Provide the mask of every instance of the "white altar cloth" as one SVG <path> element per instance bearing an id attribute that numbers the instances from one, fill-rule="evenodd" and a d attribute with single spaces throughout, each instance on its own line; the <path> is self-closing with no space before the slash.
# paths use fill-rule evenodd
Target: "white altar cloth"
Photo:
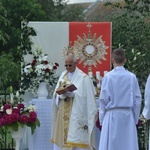
<path id="1" fill-rule="evenodd" d="M 30 138 L 29 150 L 53 150 L 53 145 L 50 141 L 51 137 L 51 108 L 52 100 L 50 99 L 44 100 L 34 99 L 29 102 L 37 107 L 37 116 L 40 121 L 40 127 L 37 127 L 34 133 Z M 95 128 L 95 134 L 96 150 L 98 150 L 99 143 L 100 133 L 99 129 L 96 126 Z M 98 106 L 98 102 L 97 100 L 97 104 Z"/>
<path id="2" fill-rule="evenodd" d="M 30 101 L 30 103 L 35 105 L 37 109 L 37 116 L 40 121 L 40 127 L 37 127 L 34 133 L 31 137 L 31 141 L 29 146 L 29 150 L 51 150 L 53 149 L 53 145 L 54 144 L 50 143 L 51 133 L 51 99 L 44 100 L 34 99 Z"/>

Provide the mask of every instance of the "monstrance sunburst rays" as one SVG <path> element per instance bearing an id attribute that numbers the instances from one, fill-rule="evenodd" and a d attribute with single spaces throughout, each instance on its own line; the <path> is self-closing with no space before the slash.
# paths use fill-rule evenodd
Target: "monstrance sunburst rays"
<path id="1" fill-rule="evenodd" d="M 86 65 L 90 66 L 94 65 L 96 68 L 97 63 L 100 63 L 101 65 L 101 60 L 106 60 L 105 56 L 107 53 L 106 51 L 109 47 L 105 45 L 105 41 L 102 40 L 102 35 L 97 38 L 96 37 L 96 32 L 93 36 L 92 38 L 90 29 L 92 26 L 89 22 L 87 26 L 89 29 L 88 34 L 87 36 L 84 32 L 83 37 L 83 38 L 79 36 L 77 36 L 77 40 L 75 41 L 74 46 L 75 51 L 78 51 L 79 53 L 79 57 L 78 55 L 79 61 L 79 63 L 82 63 L 82 61 L 85 68 Z"/>
<path id="2" fill-rule="evenodd" d="M 79 60 L 78 63 L 83 63 L 84 68 L 86 65 L 90 66 L 94 65 L 96 68 L 97 63 L 100 63 L 101 65 L 101 60 L 106 60 L 105 55 L 107 55 L 107 54 L 106 50 L 110 47 L 105 45 L 106 42 L 102 40 L 102 35 L 100 35 L 97 39 L 96 36 L 96 32 L 93 36 L 92 38 L 90 29 L 92 26 L 89 22 L 87 26 L 89 30 L 87 36 L 84 32 L 83 37 L 83 38 L 77 35 L 77 39 L 72 47 L 70 45 L 69 47 L 64 49 L 63 52 L 63 56 L 67 56 L 65 55 L 69 52 L 67 51 L 72 51 L 75 55 L 78 60 Z"/>

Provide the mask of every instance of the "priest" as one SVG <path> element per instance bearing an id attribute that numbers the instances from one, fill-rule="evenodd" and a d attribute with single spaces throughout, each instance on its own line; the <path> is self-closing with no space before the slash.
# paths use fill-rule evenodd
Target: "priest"
<path id="1" fill-rule="evenodd" d="M 76 65 L 76 59 L 73 53 L 71 52 L 66 56 L 65 61 L 65 65 L 66 69 L 61 75 L 56 86 L 56 88 L 53 95 L 52 114 L 52 137 L 51 142 L 55 143 L 54 144 L 54 150 L 93 150 L 94 147 L 95 149 L 94 138 L 94 128 L 96 119 L 97 109 L 95 95 L 96 93 L 92 81 L 89 76 L 79 69 Z M 56 93 L 57 89 L 67 85 L 68 84 L 73 84 L 75 85 L 77 89 L 71 92 L 67 91 L 66 92 L 66 93 L 60 95 Z"/>

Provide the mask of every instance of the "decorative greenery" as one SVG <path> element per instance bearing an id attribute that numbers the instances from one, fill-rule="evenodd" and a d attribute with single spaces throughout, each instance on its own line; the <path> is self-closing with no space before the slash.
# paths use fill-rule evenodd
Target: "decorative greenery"
<path id="1" fill-rule="evenodd" d="M 21 36 L 21 46 L 19 46 L 19 48 L 21 51 L 20 50 L 21 54 L 21 58 L 22 56 L 21 60 L 25 59 L 23 57 L 23 56 L 28 54 L 32 54 L 31 48 L 32 49 L 31 47 L 33 43 L 30 38 L 32 37 L 30 36 L 36 36 L 36 33 L 33 28 L 28 25 L 28 21 L 27 19 L 23 19 L 21 23 L 21 28 L 22 26 L 21 31 L 22 29 Z"/>
<path id="2" fill-rule="evenodd" d="M 56 75 L 57 68 L 59 67 L 59 64 L 55 62 L 56 63 L 51 63 L 47 61 L 47 54 L 43 54 L 41 48 L 37 47 L 35 51 L 34 53 L 33 51 L 33 60 L 32 62 L 22 66 L 21 84 L 20 91 L 21 93 L 25 93 L 27 91 L 32 91 L 36 96 L 37 94 L 38 87 L 40 82 L 45 82 L 52 86 L 55 84 L 56 84 L 58 78 L 54 75 Z"/>

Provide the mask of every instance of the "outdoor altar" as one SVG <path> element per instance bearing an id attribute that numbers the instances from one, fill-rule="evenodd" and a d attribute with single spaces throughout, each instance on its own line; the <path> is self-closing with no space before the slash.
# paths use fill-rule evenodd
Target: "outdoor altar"
<path id="1" fill-rule="evenodd" d="M 73 51 L 77 60 L 77 67 L 90 76 L 93 81 L 95 87 L 97 92 L 96 97 L 98 97 L 100 92 L 101 80 L 105 73 L 111 70 L 111 63 L 110 59 L 111 51 L 111 37 L 112 31 L 111 22 L 29 22 L 29 26 L 33 28 L 36 32 L 36 36 L 31 37 L 33 43 L 32 50 L 36 49 L 37 45 L 41 47 L 43 53 L 48 55 L 48 61 L 52 62 L 56 62 L 59 64 L 59 68 L 57 72 L 58 77 L 61 73 L 61 72 L 65 70 L 64 63 L 64 59 L 68 51 L 69 50 Z M 53 144 L 50 143 L 51 131 L 51 99 L 38 98 L 30 100 L 30 104 L 34 104 L 37 108 L 37 115 L 40 121 L 40 128 L 37 128 L 33 136 L 28 135 L 30 140 L 28 143 L 29 150 L 48 150 L 53 148 Z M 100 134 L 99 130 L 95 125 L 95 134 L 96 148 L 98 149 Z M 29 54 L 28 56 L 24 56 L 25 63 L 33 62 Z M 98 100 L 97 103 L 98 106 Z"/>

